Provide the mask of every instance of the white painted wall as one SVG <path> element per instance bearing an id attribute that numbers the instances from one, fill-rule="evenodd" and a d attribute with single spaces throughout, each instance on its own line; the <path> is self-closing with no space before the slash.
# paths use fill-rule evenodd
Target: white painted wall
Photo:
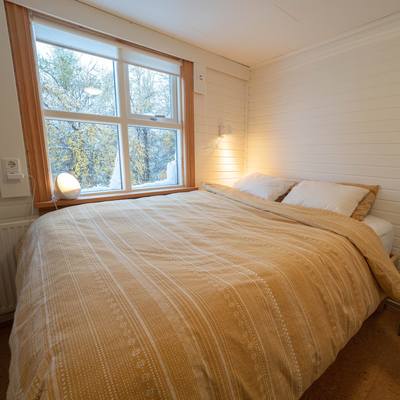
<path id="1" fill-rule="evenodd" d="M 30 199 L 29 180 L 26 165 L 26 161 L 19 110 L 16 88 L 8 34 L 5 13 L 4 4 L 1 0 L 0 5 L 0 58 L 1 62 L 0 67 L 0 86 L 1 90 L 0 101 L 0 159 L 8 157 L 20 159 L 22 171 L 25 175 L 24 180 L 14 182 L 5 180 L 0 163 L 0 219 L 17 217 L 21 215 L 27 215 L 30 211 Z"/>
<path id="2" fill-rule="evenodd" d="M 207 69 L 206 95 L 195 95 L 195 137 L 196 159 L 196 184 L 206 181 L 230 185 L 243 173 L 246 139 L 245 133 L 246 127 L 247 82 L 211 69 Z M 222 138 L 218 137 L 218 126 L 223 125 L 226 135 Z"/>
<path id="3" fill-rule="evenodd" d="M 400 250 L 400 23 L 386 25 L 370 32 L 366 32 L 285 58 L 271 64 L 252 69 L 249 90 L 247 172 L 258 171 L 290 177 L 378 184 L 382 186 L 372 213 L 393 222 L 396 228 L 395 247 Z"/>

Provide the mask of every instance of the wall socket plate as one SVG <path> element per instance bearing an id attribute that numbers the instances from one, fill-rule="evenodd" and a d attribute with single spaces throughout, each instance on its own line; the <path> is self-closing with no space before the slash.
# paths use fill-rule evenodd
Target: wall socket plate
<path id="1" fill-rule="evenodd" d="M 23 179 L 24 175 L 21 171 L 20 160 L 17 158 L 4 158 L 1 160 L 4 179 L 8 181 L 19 181 Z"/>

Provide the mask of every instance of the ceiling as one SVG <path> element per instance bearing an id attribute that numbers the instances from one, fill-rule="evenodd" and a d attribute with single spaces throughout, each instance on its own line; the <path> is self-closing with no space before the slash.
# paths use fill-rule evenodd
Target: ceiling
<path id="1" fill-rule="evenodd" d="M 400 0 L 394 0 L 189 0 L 80 0 L 83 2 L 117 15 L 243 64 L 251 66 L 287 53 L 324 42 L 369 23 L 400 11 Z"/>

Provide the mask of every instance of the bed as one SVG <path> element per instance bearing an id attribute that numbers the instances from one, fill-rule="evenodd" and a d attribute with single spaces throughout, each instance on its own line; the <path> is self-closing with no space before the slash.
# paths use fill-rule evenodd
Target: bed
<path id="1" fill-rule="evenodd" d="M 63 209 L 43 216 L 30 227 L 20 252 L 17 278 L 18 303 L 10 341 L 12 353 L 8 399 L 16 399 L 298 399 L 311 383 L 320 376 L 386 295 L 400 299 L 400 277 L 377 236 L 366 224 L 335 213 L 261 200 L 233 189 L 217 185 L 205 185 L 203 190 L 166 196 L 83 205 Z"/>

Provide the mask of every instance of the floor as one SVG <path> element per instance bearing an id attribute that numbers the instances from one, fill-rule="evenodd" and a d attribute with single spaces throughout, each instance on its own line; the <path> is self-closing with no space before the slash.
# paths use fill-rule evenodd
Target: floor
<path id="1" fill-rule="evenodd" d="M 8 366 L 10 357 L 10 353 L 8 345 L 8 339 L 9 333 L 11 329 L 11 323 L 3 323 L 0 327 L 0 398 L 1 400 L 5 399 L 5 394 L 7 389 L 8 379 Z"/>
<path id="2" fill-rule="evenodd" d="M 367 320 L 357 335 L 351 340 L 332 365 L 307 391 L 301 400 L 394 400 L 400 399 L 400 336 L 397 336 L 397 331 L 400 321 L 400 311 L 387 307 L 384 311 L 376 313 Z M 8 337 L 11 325 L 0 326 L 0 399 L 5 399 L 8 376 L 9 351 L 8 346 Z"/>
<path id="3" fill-rule="evenodd" d="M 387 306 L 385 310 L 374 314 L 366 321 L 358 333 L 339 354 L 336 360 L 320 378 L 308 390 L 301 400 L 380 400 L 391 400 L 400 399 L 400 337 L 398 333 L 400 321 L 400 310 Z"/>

